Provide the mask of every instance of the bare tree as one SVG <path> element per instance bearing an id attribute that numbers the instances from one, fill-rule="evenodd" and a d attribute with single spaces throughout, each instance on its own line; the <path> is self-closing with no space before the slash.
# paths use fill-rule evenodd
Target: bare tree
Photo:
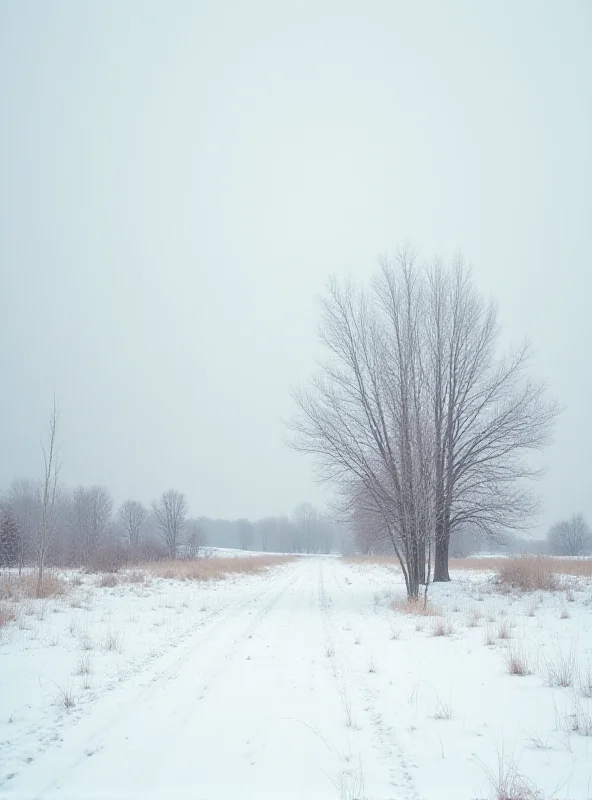
<path id="1" fill-rule="evenodd" d="M 286 552 L 297 552 L 297 548 L 301 549 L 300 546 L 299 532 L 295 525 L 286 517 L 274 517 L 272 516 L 261 519 L 254 524 L 254 529 L 259 538 L 260 546 L 263 551 Z"/>
<path id="2" fill-rule="evenodd" d="M 160 536 L 168 550 L 170 558 L 175 559 L 180 537 L 185 521 L 188 508 L 185 496 L 176 490 L 171 489 L 163 493 L 158 502 L 154 502 L 152 506 L 157 528 Z"/>
<path id="3" fill-rule="evenodd" d="M 552 551 L 558 555 L 570 556 L 575 557 L 589 554 L 592 550 L 592 533 L 583 515 L 579 513 L 573 515 L 567 520 L 561 521 L 554 524 L 550 529 L 548 533 L 548 540 Z"/>
<path id="4" fill-rule="evenodd" d="M 79 563 L 87 565 L 91 563 L 98 549 L 103 542 L 110 529 L 112 518 L 113 503 L 107 488 L 101 486 L 79 487 L 72 494 L 71 521 L 74 549 Z"/>
<path id="5" fill-rule="evenodd" d="M 319 535 L 320 531 L 318 511 L 309 503 L 302 503 L 293 511 L 293 521 L 300 533 L 301 549 L 306 553 L 314 553 L 318 552 L 319 546 Z"/>
<path id="6" fill-rule="evenodd" d="M 247 551 L 252 544 L 254 539 L 254 532 L 252 523 L 246 519 L 239 519 L 237 522 L 237 530 L 239 545 L 240 548 Z"/>
<path id="7" fill-rule="evenodd" d="M 537 504 L 528 487 L 528 481 L 540 473 L 529 458 L 531 452 L 541 450 L 548 441 L 553 421 L 558 411 L 557 404 L 545 400 L 545 385 L 528 377 L 530 350 L 527 343 L 500 359 L 497 354 L 500 332 L 495 304 L 485 300 L 475 289 L 470 272 L 459 258 L 449 270 L 437 265 L 425 272 L 427 305 L 426 310 L 426 357 L 433 414 L 435 477 L 435 581 L 449 581 L 448 554 L 451 531 L 470 528 L 494 539 L 508 528 L 525 528 L 532 520 Z"/>
<path id="8" fill-rule="evenodd" d="M 147 511 L 140 501 L 128 500 L 122 504 L 119 510 L 118 515 L 121 524 L 125 531 L 129 544 L 130 550 L 134 551 L 138 549 L 142 526 L 147 516 Z"/>
<path id="9" fill-rule="evenodd" d="M 334 484 L 351 516 L 368 515 L 380 523 L 374 527 L 390 541 L 401 562 L 409 594 L 416 597 L 419 584 L 428 582 L 433 548 L 435 552 L 435 579 L 447 581 L 450 532 L 461 526 L 495 536 L 505 529 L 527 525 L 537 505 L 526 483 L 539 474 L 530 457 L 547 443 L 558 406 L 546 400 L 545 385 L 528 377 L 529 349 L 526 344 L 502 359 L 497 354 L 499 334 L 495 307 L 476 293 L 469 273 L 459 261 L 452 269 L 419 267 L 412 256 L 404 252 L 393 262 L 383 260 L 371 294 L 333 282 L 323 304 L 321 339 L 329 354 L 311 388 L 296 395 L 299 412 L 292 426 L 296 433 L 293 446 L 316 457 L 322 478 Z"/>
<path id="10" fill-rule="evenodd" d="M 37 594 L 42 595 L 43 577 L 47 556 L 54 538 L 56 530 L 56 504 L 58 493 L 58 481 L 61 464 L 59 458 L 59 445 L 57 440 L 59 419 L 59 410 L 54 397 L 53 405 L 50 412 L 46 443 L 42 445 L 44 468 L 41 486 L 42 504 L 40 523 L 37 528 L 36 554 L 37 558 Z"/>
<path id="11" fill-rule="evenodd" d="M 197 558 L 206 545 L 206 535 L 203 526 L 195 519 L 186 521 L 185 530 L 186 554 L 188 558 L 193 559 Z"/>
<path id="12" fill-rule="evenodd" d="M 257 521 L 254 525 L 255 531 L 258 537 L 260 549 L 265 552 L 274 547 L 274 541 L 277 529 L 277 520 L 273 517 L 267 517 Z"/>

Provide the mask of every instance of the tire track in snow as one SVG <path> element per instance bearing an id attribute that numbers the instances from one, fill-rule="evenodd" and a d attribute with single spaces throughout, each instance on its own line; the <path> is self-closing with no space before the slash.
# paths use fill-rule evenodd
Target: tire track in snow
<path id="1" fill-rule="evenodd" d="M 378 709 L 381 699 L 380 694 L 363 675 L 355 674 L 346 666 L 347 660 L 342 657 L 339 661 L 339 667 L 333 670 L 341 679 L 345 688 L 353 686 L 362 702 L 361 706 L 372 733 L 372 746 L 389 765 L 390 782 L 398 794 L 390 800 L 420 800 L 413 784 L 413 778 L 409 770 L 408 760 L 394 735 L 392 728 L 385 724 Z M 337 624 L 334 619 L 332 598 L 326 594 L 324 575 L 322 573 L 319 582 L 324 599 L 321 608 L 326 625 L 327 638 L 335 645 L 339 638 Z M 333 562 L 331 579 L 339 594 L 344 598 L 348 593 L 342 582 L 336 577 L 337 565 Z M 333 658 L 337 661 L 337 650 Z M 391 765 L 394 759 L 395 765 Z"/>

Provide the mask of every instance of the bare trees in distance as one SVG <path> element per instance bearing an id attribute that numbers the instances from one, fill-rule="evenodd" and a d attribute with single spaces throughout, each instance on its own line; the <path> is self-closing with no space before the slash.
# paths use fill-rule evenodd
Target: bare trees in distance
<path id="1" fill-rule="evenodd" d="M 448 268 L 438 263 L 423 267 L 406 251 L 392 261 L 383 260 L 369 290 L 347 282 L 331 281 L 323 301 L 320 334 L 327 356 L 310 385 L 295 394 L 297 413 L 291 424 L 294 447 L 315 457 L 320 476 L 338 491 L 344 515 L 373 536 L 388 541 L 401 562 L 409 596 L 416 597 L 434 560 L 434 580 L 448 580 L 448 555 L 451 532 L 467 527 L 495 538 L 505 530 L 528 526 L 537 507 L 528 483 L 539 474 L 531 456 L 547 444 L 558 406 L 547 398 L 544 384 L 529 376 L 530 350 L 526 344 L 501 356 L 499 352 L 500 329 L 495 305 L 477 291 L 470 272 L 460 259 Z"/>
<path id="2" fill-rule="evenodd" d="M 548 533 L 548 541 L 551 551 L 557 555 L 576 557 L 586 555 L 592 552 L 592 533 L 584 517 L 581 513 L 573 514 L 568 520 L 561 521 L 552 525 Z"/>
<path id="3" fill-rule="evenodd" d="M 160 536 L 168 551 L 170 558 L 176 558 L 177 550 L 187 514 L 188 507 L 185 495 L 171 488 L 162 494 L 159 500 L 153 503 L 152 509 L 154 514 L 158 531 Z"/>
<path id="4" fill-rule="evenodd" d="M 148 512 L 140 502 L 133 500 L 128 500 L 123 503 L 119 510 L 119 519 L 127 538 L 130 550 L 137 551 L 140 541 L 140 533 Z"/>

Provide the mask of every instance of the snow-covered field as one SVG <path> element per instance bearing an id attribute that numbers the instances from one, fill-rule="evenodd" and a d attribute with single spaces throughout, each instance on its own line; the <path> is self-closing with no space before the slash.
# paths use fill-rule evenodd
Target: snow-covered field
<path id="1" fill-rule="evenodd" d="M 497 797 L 498 762 L 523 782 L 521 800 L 537 797 L 583 799 L 592 795 L 592 587 L 584 578 L 564 577 L 564 591 L 508 596 L 496 592 L 489 572 L 457 571 L 452 584 L 432 586 L 429 594 L 441 617 L 406 615 L 390 609 L 392 597 L 403 597 L 401 575 L 388 567 L 328 558 L 302 558 L 258 575 L 238 575 L 222 581 L 200 583 L 158 579 L 106 588 L 99 586 L 97 576 L 81 576 L 81 584 L 64 598 L 21 602 L 23 613 L 0 633 L 0 797 L 25 799 L 210 798 L 217 800 L 268 798 L 371 800 L 472 800 Z M 526 660 L 530 675 L 511 675 L 505 662 Z"/>

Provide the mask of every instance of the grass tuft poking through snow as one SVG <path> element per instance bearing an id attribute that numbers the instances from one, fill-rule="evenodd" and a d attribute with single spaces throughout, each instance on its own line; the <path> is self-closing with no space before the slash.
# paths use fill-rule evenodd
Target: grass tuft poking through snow
<path id="1" fill-rule="evenodd" d="M 592 666 L 589 662 L 586 668 L 581 671 L 579 681 L 579 687 L 580 691 L 585 698 L 592 698 Z"/>
<path id="2" fill-rule="evenodd" d="M 117 630 L 109 629 L 108 628 L 103 644 L 105 650 L 110 651 L 122 652 L 123 646 L 123 640 L 121 634 Z"/>
<path id="3" fill-rule="evenodd" d="M 571 687 L 577 674 L 577 657 L 573 648 L 566 653 L 558 649 L 554 659 L 544 659 L 545 680 L 548 686 L 566 688 Z"/>
<path id="4" fill-rule="evenodd" d="M 536 788 L 533 783 L 526 778 L 519 770 L 517 765 L 512 759 L 505 761 L 502 753 L 498 758 L 498 768 L 496 773 L 486 767 L 486 770 L 495 800 L 541 800 L 541 794 Z"/>
<path id="5" fill-rule="evenodd" d="M 394 625 L 391 625 L 390 630 L 390 639 L 393 640 L 399 640 L 401 637 L 402 632 L 401 628 Z"/>
<path id="6" fill-rule="evenodd" d="M 75 674 L 83 676 L 91 674 L 91 657 L 89 652 L 79 654 L 76 669 Z"/>
<path id="7" fill-rule="evenodd" d="M 451 635 L 453 631 L 452 623 L 448 619 L 441 617 L 436 618 L 432 626 L 432 636 L 437 637 L 445 637 Z"/>
<path id="8" fill-rule="evenodd" d="M 514 644 L 510 644 L 505 650 L 503 654 L 503 659 L 508 671 L 512 675 L 523 676 L 531 674 L 532 671 L 530 667 L 528 655 L 524 649 Z"/>
<path id="9" fill-rule="evenodd" d="M 504 620 L 499 623 L 497 631 L 498 638 L 501 640 L 507 640 L 512 637 L 511 626 L 508 620 Z"/>

